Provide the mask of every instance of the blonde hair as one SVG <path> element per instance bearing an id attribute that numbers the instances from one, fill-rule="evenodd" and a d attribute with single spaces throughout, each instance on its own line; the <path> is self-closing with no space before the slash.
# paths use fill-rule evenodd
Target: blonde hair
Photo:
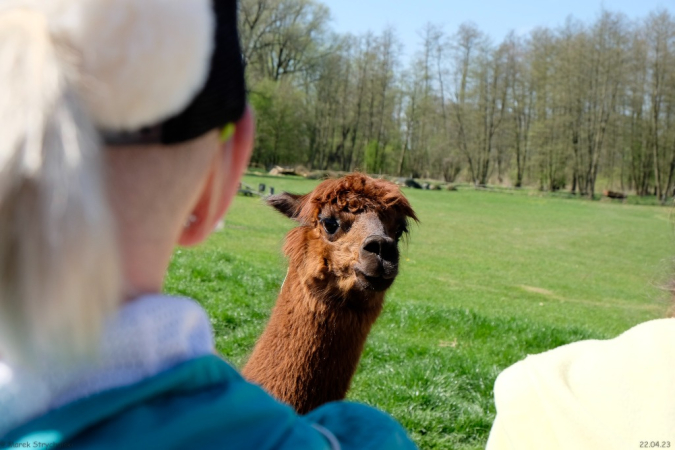
<path id="1" fill-rule="evenodd" d="M 0 10 L 0 122 L 2 129 L 0 136 L 0 357 L 25 364 L 36 363 L 43 354 L 60 357 L 76 357 L 91 348 L 107 314 L 114 310 L 120 299 L 120 265 L 111 215 L 103 184 L 100 147 L 97 134 L 86 112 L 82 110 L 78 96 L 78 62 L 75 53 L 51 33 L 45 14 L 30 8 L 6 7 Z"/>

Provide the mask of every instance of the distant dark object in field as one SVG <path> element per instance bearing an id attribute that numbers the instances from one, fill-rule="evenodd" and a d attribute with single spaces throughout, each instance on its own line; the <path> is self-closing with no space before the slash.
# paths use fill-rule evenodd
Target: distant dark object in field
<path id="1" fill-rule="evenodd" d="M 399 183 L 406 186 L 407 187 L 409 187 L 417 189 L 422 189 L 422 186 L 412 178 L 407 178 L 409 179 L 403 179 L 402 183 Z"/>
<path id="2" fill-rule="evenodd" d="M 260 195 L 259 193 L 255 191 L 252 187 L 243 183 L 240 183 L 239 186 L 238 190 L 238 194 L 244 195 L 245 196 L 249 196 Z"/>
<path id="3" fill-rule="evenodd" d="M 258 195 L 262 196 L 264 195 L 267 188 L 266 184 L 262 183 L 259 183 L 258 188 Z M 274 195 L 275 191 L 275 187 L 271 186 L 269 188 L 269 193 L 270 195 Z"/>
<path id="4" fill-rule="evenodd" d="M 450 184 L 446 186 L 446 190 L 451 191 L 457 191 L 457 187 L 453 185 Z"/>
<path id="5" fill-rule="evenodd" d="M 608 190 L 603 190 L 603 196 L 613 199 L 619 199 L 623 200 L 627 199 L 627 195 L 621 192 L 614 191 Z"/>
<path id="6" fill-rule="evenodd" d="M 344 172 L 335 171 L 327 170 L 315 170 L 305 175 L 306 178 L 316 180 L 322 180 L 339 178 L 347 174 Z"/>
<path id="7" fill-rule="evenodd" d="M 452 187 L 452 186 L 442 182 L 438 183 L 433 181 L 420 183 L 411 178 L 399 177 L 400 178 L 390 177 L 388 178 L 395 183 L 400 186 L 404 186 L 417 189 L 430 190 L 443 190 L 444 188 L 450 190 L 455 190 L 457 189 Z"/>

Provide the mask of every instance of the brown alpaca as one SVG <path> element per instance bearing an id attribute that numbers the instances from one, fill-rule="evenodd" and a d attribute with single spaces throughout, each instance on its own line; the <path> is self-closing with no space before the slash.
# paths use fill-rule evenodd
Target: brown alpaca
<path id="1" fill-rule="evenodd" d="M 410 205 L 395 184 L 382 180 L 376 180 L 360 174 L 353 174 L 340 179 L 323 181 L 312 193 L 301 196 L 285 193 L 269 197 L 267 203 L 301 224 L 287 234 L 284 251 L 289 260 L 289 269 L 268 324 L 243 370 L 243 375 L 303 414 L 324 403 L 345 397 L 362 352 L 367 335 L 382 309 L 385 292 L 392 284 L 398 272 L 398 241 L 407 230 L 408 219 L 418 220 Z"/>

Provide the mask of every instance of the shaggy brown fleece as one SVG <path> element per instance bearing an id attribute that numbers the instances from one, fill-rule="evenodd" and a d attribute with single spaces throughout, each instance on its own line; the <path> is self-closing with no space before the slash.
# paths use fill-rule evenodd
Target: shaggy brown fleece
<path id="1" fill-rule="evenodd" d="M 415 213 L 396 185 L 388 181 L 372 179 L 362 174 L 352 174 L 340 179 L 323 181 L 312 193 L 301 196 L 285 193 L 268 198 L 268 203 L 301 224 L 287 234 L 284 251 L 289 260 L 289 269 L 269 322 L 242 373 L 246 378 L 260 385 L 277 398 L 290 404 L 300 413 L 305 413 L 324 403 L 344 398 L 359 361 L 368 333 L 382 310 L 385 292 L 391 286 L 398 271 L 398 241 L 406 232 L 409 219 L 417 221 Z"/>

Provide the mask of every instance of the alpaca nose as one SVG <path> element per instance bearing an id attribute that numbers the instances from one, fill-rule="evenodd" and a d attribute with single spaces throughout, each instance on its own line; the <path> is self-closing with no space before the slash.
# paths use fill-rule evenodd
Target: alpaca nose
<path id="1" fill-rule="evenodd" d="M 397 264 L 398 260 L 398 250 L 396 241 L 388 237 L 384 236 L 374 235 L 375 236 L 370 236 L 364 240 L 361 250 L 363 256 L 369 256 L 376 255 L 384 262 L 392 264 Z"/>

